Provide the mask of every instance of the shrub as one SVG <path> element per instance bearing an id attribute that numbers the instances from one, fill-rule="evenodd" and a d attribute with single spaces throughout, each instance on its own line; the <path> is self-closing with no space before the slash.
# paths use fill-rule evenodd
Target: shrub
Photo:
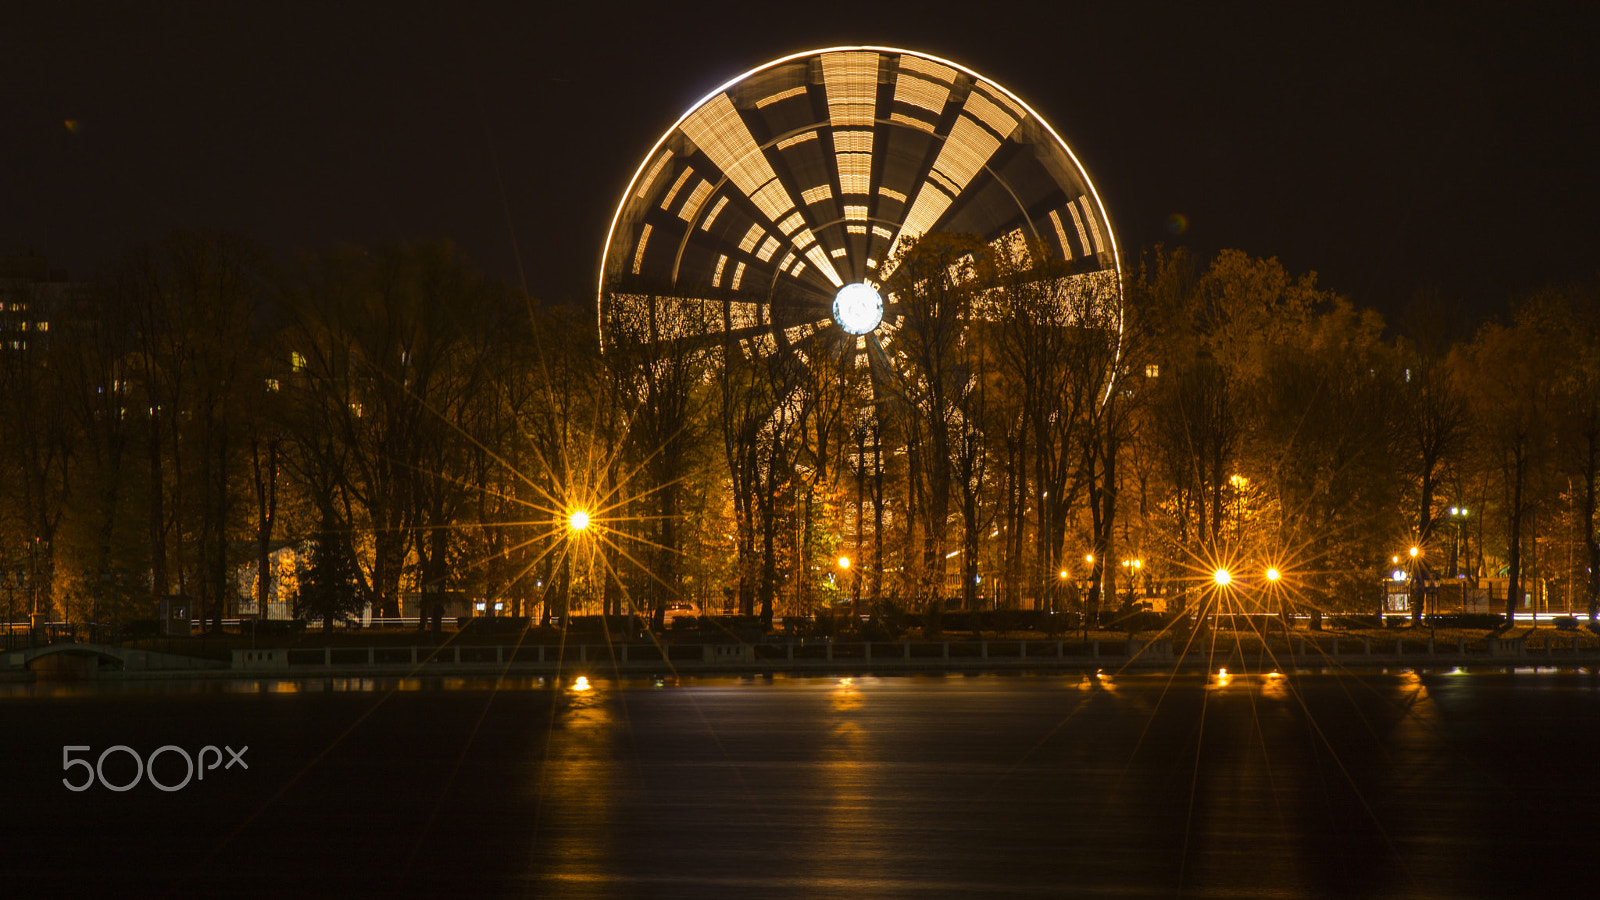
<path id="1" fill-rule="evenodd" d="M 462 633 L 483 634 L 499 634 L 518 633 L 528 628 L 530 624 L 530 617 L 486 617 L 464 616 L 457 619 L 458 628 Z"/>

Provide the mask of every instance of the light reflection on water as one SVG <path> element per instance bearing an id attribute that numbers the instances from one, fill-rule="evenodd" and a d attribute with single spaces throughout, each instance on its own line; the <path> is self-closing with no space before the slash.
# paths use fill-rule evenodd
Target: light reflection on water
<path id="1" fill-rule="evenodd" d="M 1198 683 L 1211 690 L 1241 686 L 1274 697 L 1286 696 L 1292 676 L 1331 679 L 1392 679 L 1404 685 L 1416 684 L 1422 676 L 1481 677 L 1515 676 L 1520 684 L 1531 687 L 1564 675 L 1563 687 L 1600 689 L 1594 678 L 1600 671 L 1589 667 L 1528 666 L 1453 666 L 1434 669 L 1405 667 L 1367 672 L 1329 668 L 1296 668 L 1289 674 L 1275 672 L 1245 674 L 1224 669 L 1208 674 L 1073 672 L 1060 673 L 948 674 L 913 673 L 869 676 L 793 675 L 765 673 L 752 675 L 650 675 L 615 677 L 576 674 L 557 676 L 441 676 L 407 677 L 113 678 L 64 681 L 0 682 L 0 698 L 61 698 L 106 695 L 171 695 L 363 693 L 453 691 L 587 690 L 686 689 L 722 691 L 778 686 L 790 689 L 830 691 L 838 709 L 854 708 L 862 699 L 861 686 L 933 684 L 957 687 L 966 682 L 1034 680 L 1082 691 L 1117 692 L 1119 684 L 1134 685 Z"/>
<path id="2" fill-rule="evenodd" d="M 199 785 L 178 799 L 205 798 L 183 814 L 207 816 L 205 840 L 261 816 L 220 858 L 218 886 L 234 876 L 241 848 L 272 841 L 304 850 L 336 838 L 357 843 L 351 855 L 322 862 L 314 851 L 293 855 L 294 866 L 354 867 L 382 878 L 386 854 L 421 846 L 408 878 L 487 873 L 512 887 L 466 894 L 580 896 L 749 895 L 889 897 L 996 893 L 1008 884 L 1030 895 L 1059 896 L 1062 884 L 1101 894 L 1242 896 L 1456 896 L 1505 894 L 1483 848 L 1508 816 L 1539 824 L 1541 838 L 1569 851 L 1600 790 L 1546 774 L 1572 771 L 1600 739 L 1600 675 L 1541 667 L 1363 673 L 1194 673 L 610 678 L 575 672 L 559 678 L 335 678 L 113 682 L 0 686 L 7 709 L 55 729 L 0 745 L 33 754 L 41 771 L 21 782 L 49 803 L 40 842 L 76 835 L 86 817 L 62 802 L 60 745 L 250 744 L 253 769 Z M 96 851 L 127 844 L 134 872 L 160 858 L 140 821 L 168 814 L 153 791 L 80 795 L 110 831 L 83 840 Z M 126 723 L 85 733 L 80 720 L 139 707 Z M 347 798 L 359 799 L 359 813 L 325 826 L 315 813 L 344 811 Z M 1551 765 L 1500 767 L 1507 750 Z M 348 831 L 354 820 L 382 827 Z"/>

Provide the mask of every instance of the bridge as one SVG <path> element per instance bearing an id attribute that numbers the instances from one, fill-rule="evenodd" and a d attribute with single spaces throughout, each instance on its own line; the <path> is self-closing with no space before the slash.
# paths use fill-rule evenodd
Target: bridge
<path id="1" fill-rule="evenodd" d="M 129 671 L 158 671 L 224 669 L 228 664 L 220 661 L 91 643 L 60 642 L 0 653 L 0 673 L 22 671 L 47 672 L 64 677 L 91 677 L 100 670 Z"/>

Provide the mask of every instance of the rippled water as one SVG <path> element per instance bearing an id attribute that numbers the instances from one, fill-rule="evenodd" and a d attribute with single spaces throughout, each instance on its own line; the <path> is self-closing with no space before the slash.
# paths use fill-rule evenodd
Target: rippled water
<path id="1" fill-rule="evenodd" d="M 1588 672 L 1296 674 L 1287 677 L 906 676 L 496 683 L 456 678 L 12 686 L 0 694 L 0 758 L 8 762 L 0 817 L 0 889 L 14 895 L 850 897 L 958 896 L 1543 896 L 1559 890 L 1595 893 L 1587 868 L 1599 793 L 1590 775 L 1600 748 L 1600 677 Z M 242 762 L 163 793 L 136 771 L 132 753 L 114 750 L 100 762 L 111 785 L 135 784 L 122 793 L 98 784 L 74 793 L 61 780 L 82 781 L 85 767 L 63 771 L 63 747 L 91 762 L 121 744 L 145 757 L 167 744 L 194 755 L 207 745 L 242 753 Z M 179 784 L 186 762 L 177 750 L 164 750 L 150 766 L 162 784 Z"/>

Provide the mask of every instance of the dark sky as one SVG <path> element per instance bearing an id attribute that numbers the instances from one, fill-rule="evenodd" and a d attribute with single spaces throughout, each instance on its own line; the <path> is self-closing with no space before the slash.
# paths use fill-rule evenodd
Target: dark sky
<path id="1" fill-rule="evenodd" d="M 446 3 L 145 2 L 118 4 L 38 3 L 7 13 L 0 59 L 0 253 L 40 252 L 82 277 L 125 247 L 184 225 L 246 230 L 287 259 L 295 248 L 447 236 L 489 274 L 517 281 L 520 263 L 532 293 L 545 299 L 587 301 L 614 205 L 642 156 L 687 107 L 720 83 L 781 54 L 840 44 L 894 45 L 948 57 L 1008 87 L 1049 120 L 1081 158 L 1104 198 L 1126 259 L 1159 242 L 1279 257 L 1292 271 L 1318 270 L 1323 284 L 1387 313 L 1427 286 L 1476 312 L 1543 282 L 1595 276 L 1600 214 L 1600 65 L 1594 4 L 1408 3 L 902 3 Z M 1180 236 L 1168 226 L 1174 212 L 1190 223 Z"/>

